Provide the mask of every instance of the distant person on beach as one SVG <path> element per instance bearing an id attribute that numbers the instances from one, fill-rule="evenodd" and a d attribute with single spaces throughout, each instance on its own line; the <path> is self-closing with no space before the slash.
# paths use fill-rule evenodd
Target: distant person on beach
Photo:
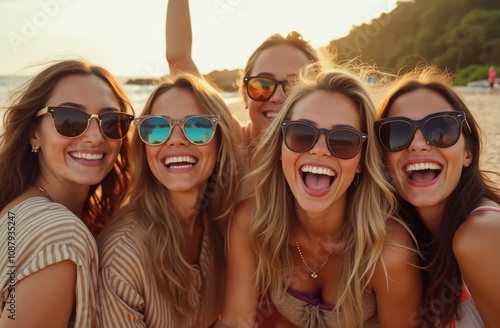
<path id="1" fill-rule="evenodd" d="M 497 74 L 494 65 L 489 68 L 488 77 L 489 87 L 490 85 L 489 93 L 492 94 L 494 93 Z"/>
<path id="2" fill-rule="evenodd" d="M 225 279 L 224 246 L 226 231 L 238 197 L 237 186 L 240 179 L 241 164 L 238 154 L 240 144 L 239 135 L 233 132 L 238 125 L 217 90 L 199 76 L 191 74 L 179 74 L 172 79 L 161 83 L 151 94 L 140 117 L 135 120 L 137 131 L 132 141 L 134 169 L 129 203 L 120 211 L 98 239 L 100 262 L 99 294 L 102 307 L 99 315 L 101 327 L 199 328 L 211 327 L 221 314 Z"/>
<path id="3" fill-rule="evenodd" d="M 374 130 L 375 112 L 374 105 L 361 79 L 346 71 L 335 69 L 326 69 L 316 75 L 316 68 L 299 76 L 276 118 L 262 136 L 256 147 L 249 177 L 254 183 L 254 195 L 239 204 L 230 229 L 228 253 L 228 281 L 223 315 L 216 327 L 253 327 L 265 320 L 269 327 L 357 328 L 362 327 L 412 327 L 409 320 L 421 304 L 421 277 L 418 260 L 408 229 L 394 216 L 395 200 L 383 171 L 381 147 L 377 146 Z M 268 303 L 270 308 L 256 306 L 261 302 Z"/>
<path id="4" fill-rule="evenodd" d="M 69 60 L 56 63 L 42 71 L 22 87 L 5 113 L 4 132 L 0 138 L 0 241 L 3 248 L 0 262 L 5 270 L 2 279 L 0 327 L 96 327 L 98 260 L 97 246 L 94 239 L 112 214 L 123 202 L 130 182 L 128 155 L 129 143 L 126 137 L 133 118 L 130 103 L 118 81 L 106 69 L 76 60 Z"/>
<path id="5" fill-rule="evenodd" d="M 376 127 L 379 142 L 385 150 L 385 157 L 388 173 L 398 195 L 399 215 L 411 228 L 418 242 L 418 247 L 422 254 L 424 304 L 413 321 L 419 327 L 500 327 L 500 237 L 500 190 L 480 169 L 481 140 L 479 128 L 471 112 L 453 89 L 447 75 L 433 67 L 420 67 L 396 79 L 389 88 L 379 107 L 379 118 Z"/>
<path id="6" fill-rule="evenodd" d="M 293 80 L 299 69 L 309 63 L 318 61 L 318 56 L 316 52 L 308 42 L 304 40 L 299 32 L 291 32 L 285 37 L 278 34 L 273 34 L 258 47 L 250 57 L 244 70 L 244 76 L 241 82 L 241 92 L 245 106 L 249 112 L 250 122 L 242 128 L 243 142 L 250 152 L 254 147 L 253 143 L 260 134 L 273 120 L 279 112 L 289 87 L 289 80 Z M 183 0 L 168 0 L 166 23 L 166 57 L 172 74 L 179 72 L 188 72 L 199 73 L 191 55 L 192 38 L 189 7 L 189 1 Z"/>

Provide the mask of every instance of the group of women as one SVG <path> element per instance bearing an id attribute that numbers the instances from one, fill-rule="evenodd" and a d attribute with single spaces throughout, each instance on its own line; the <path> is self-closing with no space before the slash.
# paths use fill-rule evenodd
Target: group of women
<path id="1" fill-rule="evenodd" d="M 173 76 L 156 86 L 140 115 L 136 117 L 123 90 L 110 73 L 99 67 L 73 60 L 59 62 L 39 73 L 22 89 L 7 110 L 0 146 L 0 239 L 4 246 L 0 327 L 474 327 L 497 327 L 500 322 L 500 257 L 496 251 L 500 245 L 500 191 L 480 167 L 481 143 L 480 130 L 468 107 L 453 90 L 446 74 L 430 66 L 416 69 L 397 78 L 388 88 L 380 104 L 376 107 L 361 77 L 347 69 L 324 67 L 311 47 L 296 31 L 285 37 L 273 34 L 250 56 L 241 81 L 242 94 L 251 122 L 241 127 L 213 86 L 199 75 L 190 54 L 191 42 L 188 0 L 169 0 L 167 12 L 167 59 Z"/>

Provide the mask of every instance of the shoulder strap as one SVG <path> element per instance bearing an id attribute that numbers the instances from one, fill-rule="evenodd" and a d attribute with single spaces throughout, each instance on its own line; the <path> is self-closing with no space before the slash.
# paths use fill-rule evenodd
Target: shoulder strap
<path id="1" fill-rule="evenodd" d="M 483 211 L 491 211 L 500 213 L 500 209 L 499 207 L 491 206 L 481 206 L 476 208 L 470 213 L 472 214 L 476 212 Z"/>

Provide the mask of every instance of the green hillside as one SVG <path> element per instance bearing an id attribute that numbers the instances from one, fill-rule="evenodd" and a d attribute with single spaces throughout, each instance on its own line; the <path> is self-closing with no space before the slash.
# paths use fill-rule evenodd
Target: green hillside
<path id="1" fill-rule="evenodd" d="M 455 83 L 464 85 L 471 76 L 485 78 L 489 65 L 500 65 L 500 0 L 414 0 L 399 2 L 396 9 L 389 13 L 383 14 L 369 23 L 354 27 L 347 36 L 330 42 L 326 49 L 335 55 L 338 62 L 355 58 L 384 70 L 395 72 L 407 70 L 422 62 L 428 62 L 461 76 L 461 80 L 457 79 Z M 466 79 L 460 72 L 467 69 Z"/>

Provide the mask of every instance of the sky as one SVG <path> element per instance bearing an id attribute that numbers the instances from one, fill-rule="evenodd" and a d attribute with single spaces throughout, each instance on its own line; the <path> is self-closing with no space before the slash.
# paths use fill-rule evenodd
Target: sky
<path id="1" fill-rule="evenodd" d="M 165 16 L 167 0 L 0 0 L 0 75 L 31 75 L 40 70 L 46 61 L 73 58 L 81 58 L 106 68 L 116 76 L 147 77 L 155 78 L 169 73 L 165 57 Z M 189 0 L 190 5 L 193 35 L 193 58 L 201 73 L 208 73 L 213 70 L 242 68 L 255 48 L 273 33 L 286 34 L 293 30 L 299 31 L 315 48 L 326 46 L 330 41 L 347 35 L 352 28 L 379 17 L 382 12 L 388 12 L 395 8 L 398 0 Z"/>

